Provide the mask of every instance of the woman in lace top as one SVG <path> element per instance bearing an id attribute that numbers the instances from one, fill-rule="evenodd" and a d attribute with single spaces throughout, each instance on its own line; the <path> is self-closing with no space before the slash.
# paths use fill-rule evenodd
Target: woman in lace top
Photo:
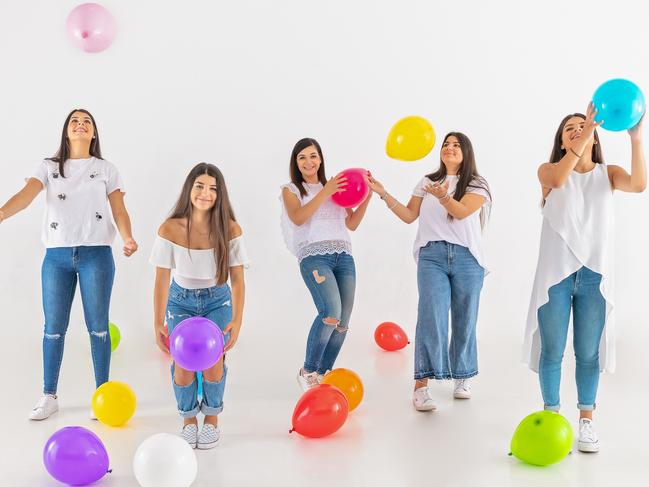
<path id="1" fill-rule="evenodd" d="M 347 184 L 346 178 L 339 174 L 327 181 L 325 174 L 324 160 L 320 146 L 315 139 L 305 138 L 297 142 L 291 154 L 290 167 L 291 183 L 282 186 L 282 228 L 288 248 L 298 259 L 302 276 L 313 298 L 318 314 L 312 324 L 307 340 L 305 361 L 298 374 L 298 382 L 305 391 L 318 384 L 326 372 L 332 369 L 346 336 L 354 300 L 355 284 L 355 264 L 352 256 L 349 230 L 356 230 L 362 220 L 370 200 L 371 194 L 354 210 L 342 208 L 334 203 L 331 198 L 333 194 L 344 191 Z"/>

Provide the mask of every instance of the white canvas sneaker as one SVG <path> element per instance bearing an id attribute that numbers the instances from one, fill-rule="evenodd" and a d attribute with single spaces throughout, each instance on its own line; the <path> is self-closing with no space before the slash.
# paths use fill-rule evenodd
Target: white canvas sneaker
<path id="1" fill-rule="evenodd" d="M 417 411 L 432 411 L 436 409 L 436 406 L 432 398 L 428 387 L 420 387 L 414 391 L 413 398 L 413 402 L 414 406 Z"/>
<path id="2" fill-rule="evenodd" d="M 29 420 L 43 420 L 47 418 L 58 411 L 58 400 L 57 396 L 49 394 L 44 394 L 39 400 L 35 407 L 32 410 L 29 415 Z"/>

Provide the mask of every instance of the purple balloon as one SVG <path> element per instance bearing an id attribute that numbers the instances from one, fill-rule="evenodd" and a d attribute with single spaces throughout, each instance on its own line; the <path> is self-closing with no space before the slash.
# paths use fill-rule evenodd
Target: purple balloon
<path id="1" fill-rule="evenodd" d="M 46 442 L 43 453 L 43 460 L 47 470 L 53 478 L 67 485 L 78 486 L 88 485 L 100 479 L 108 472 L 109 460 L 107 452 L 100 438 L 88 429 L 77 426 L 69 426 L 56 431 Z"/>
<path id="2" fill-rule="evenodd" d="M 114 18 L 109 11 L 99 4 L 91 3 L 84 3 L 74 8 L 68 16 L 66 26 L 70 39 L 81 49 L 87 52 L 96 53 L 104 50 L 110 46 L 114 39 L 116 34 L 116 23 Z"/>
<path id="3" fill-rule="evenodd" d="M 217 363 L 223 354 L 224 350 L 224 336 L 220 328 L 212 321 L 203 317 L 192 317 L 182 321 L 174 328 L 170 338 L 170 352 L 176 364 L 184 369 L 192 371 L 201 371 L 209 369 Z"/>

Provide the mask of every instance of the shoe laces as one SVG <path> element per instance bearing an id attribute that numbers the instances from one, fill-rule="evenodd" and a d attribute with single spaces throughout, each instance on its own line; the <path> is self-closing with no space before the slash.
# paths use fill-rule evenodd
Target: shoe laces
<path id="1" fill-rule="evenodd" d="M 430 390 L 428 387 L 424 387 L 417 390 L 419 395 L 422 402 L 432 401 L 433 399 L 431 395 Z"/>
<path id="2" fill-rule="evenodd" d="M 471 391 L 470 390 L 470 386 L 466 379 L 459 379 L 456 381 L 455 388 L 457 390 L 461 390 L 467 392 Z"/>
<path id="3" fill-rule="evenodd" d="M 318 377 L 318 373 L 314 371 L 314 372 L 309 373 L 303 372 L 302 376 L 306 382 L 309 387 L 315 386 L 319 384 Z"/>
<path id="4" fill-rule="evenodd" d="M 588 441 L 597 441 L 597 436 L 595 432 L 591 421 L 580 421 L 580 439 Z"/>

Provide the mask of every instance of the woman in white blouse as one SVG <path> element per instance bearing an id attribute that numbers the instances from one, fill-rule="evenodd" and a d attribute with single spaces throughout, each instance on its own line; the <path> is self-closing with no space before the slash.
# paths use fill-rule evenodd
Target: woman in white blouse
<path id="1" fill-rule="evenodd" d="M 471 395 L 469 379 L 478 373 L 476 327 L 480 295 L 486 268 L 482 245 L 482 228 L 492 199 L 486 181 L 478 174 L 472 144 L 467 136 L 458 132 L 451 132 L 444 137 L 441 150 L 441 161 L 438 169 L 422 178 L 415 188 L 406 207 L 387 192 L 381 183 L 370 177 L 370 187 L 381 196 L 390 210 L 406 224 L 419 219 L 419 227 L 414 246 L 419 296 L 415 346 L 415 382 L 413 398 L 414 407 L 421 412 L 437 409 L 428 387 L 428 379 L 444 380 L 455 379 L 454 398 L 467 400 Z M 452 334 L 448 341 L 449 311 L 450 310 Z"/>
<path id="2" fill-rule="evenodd" d="M 90 339 L 96 387 L 109 380 L 111 348 L 109 330 L 109 309 L 115 269 L 111 246 L 116 233 L 111 214 L 124 243 L 123 254 L 128 257 L 137 250 L 137 244 L 132 236 L 130 219 L 124 203 L 125 189 L 116 167 L 101 157 L 98 129 L 91 114 L 84 109 L 75 109 L 68 114 L 63 126 L 60 146 L 56 156 L 42 161 L 27 181 L 25 187 L 0 208 L 0 222 L 27 207 L 42 190 L 46 188 L 46 213 L 43 221 L 42 240 L 47 250 L 42 267 L 42 297 L 45 321 L 43 343 L 44 386 L 42 396 L 29 415 L 31 420 L 43 420 L 58 410 L 57 386 L 72 303 L 78 280 L 86 324 Z"/>
<path id="3" fill-rule="evenodd" d="M 171 215 L 159 228 L 150 260 L 156 267 L 154 302 L 154 325 L 156 341 L 159 348 L 168 352 L 165 339 L 181 321 L 192 316 L 206 317 L 220 327 L 225 336 L 225 352 L 229 351 L 235 345 L 241 328 L 245 293 L 243 268 L 249 264 L 245 249 L 241 229 L 235 218 L 221 170 L 212 164 L 200 163 L 191 170 L 186 179 L 179 198 Z M 217 415 L 222 411 L 227 369 L 223 357 L 213 367 L 202 372 L 203 399 L 199 405 L 196 373 L 172 364 L 172 380 L 179 413 L 184 420 L 181 436 L 192 446 L 201 449 L 213 448 L 217 443 L 220 433 L 217 423 Z M 200 411 L 206 416 L 199 434 L 196 416 Z M 230 290 L 228 278 L 233 286 Z"/>
<path id="4" fill-rule="evenodd" d="M 584 452 L 598 452 L 599 441 L 592 422 L 596 401 L 600 370 L 615 371 L 613 276 L 613 190 L 641 193 L 647 185 L 646 166 L 643 152 L 641 123 L 629 130 L 632 156 L 631 174 L 618 165 L 605 165 L 596 128 L 601 122 L 595 122 L 596 110 L 590 104 L 586 114 L 575 113 L 565 116 L 557 129 L 549 162 L 540 165 L 538 175 L 543 197 L 543 221 L 538 262 L 528 315 L 524 344 L 524 360 L 533 371 L 538 371 L 541 391 L 545 409 L 559 412 L 561 369 L 571 314 L 573 325 L 573 345 L 575 356 L 579 416 L 580 414 L 578 449 Z"/>

